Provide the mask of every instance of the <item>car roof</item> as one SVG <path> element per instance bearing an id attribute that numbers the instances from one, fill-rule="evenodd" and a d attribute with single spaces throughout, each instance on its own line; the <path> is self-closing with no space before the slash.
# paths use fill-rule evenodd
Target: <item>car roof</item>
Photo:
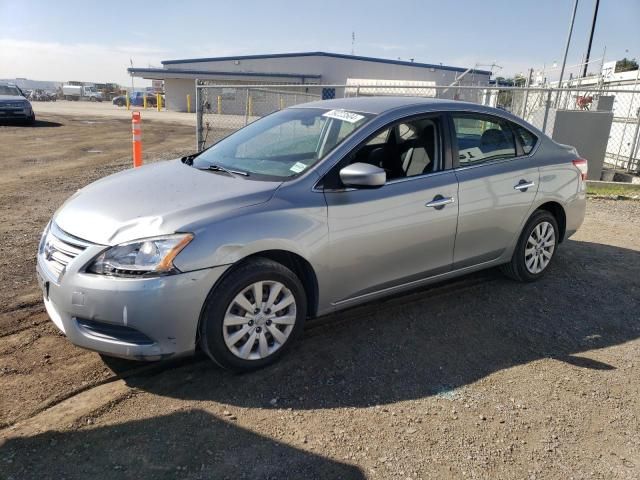
<path id="1" fill-rule="evenodd" d="M 478 105 L 464 102 L 442 99 L 420 97 L 402 96 L 362 96 L 358 97 L 352 97 L 315 101 L 290 107 L 288 108 L 311 108 L 334 109 L 341 109 L 374 114 L 379 114 L 404 107 L 417 106 L 434 106 L 438 108 L 450 107 L 459 108 L 465 105 Z"/>
<path id="2" fill-rule="evenodd" d="M 481 113 L 497 116 L 524 126 L 538 135 L 544 135 L 539 129 L 508 111 L 476 103 L 456 100 L 420 97 L 398 96 L 362 96 L 316 101 L 295 105 L 287 108 L 301 108 L 340 109 L 369 114 L 380 115 L 390 111 L 400 112 L 404 109 L 415 114 L 416 107 L 425 112 L 452 111 L 465 111 Z"/>

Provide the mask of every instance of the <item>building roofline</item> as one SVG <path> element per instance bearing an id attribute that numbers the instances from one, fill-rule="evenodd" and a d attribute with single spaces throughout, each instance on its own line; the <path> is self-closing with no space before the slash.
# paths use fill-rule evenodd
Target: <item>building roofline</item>
<path id="1" fill-rule="evenodd" d="M 161 74 L 177 74 L 196 75 L 209 76 L 213 75 L 224 76 L 232 76 L 265 77 L 294 78 L 309 78 L 318 79 L 322 77 L 321 75 L 315 74 L 264 72 L 241 72 L 219 71 L 215 71 L 188 69 L 180 69 L 148 68 L 144 68 L 132 67 L 127 69 L 128 73 L 133 75 L 146 73 Z"/>
<path id="2" fill-rule="evenodd" d="M 466 72 L 466 68 L 434 64 L 429 64 L 409 61 L 385 59 L 381 58 L 334 53 L 318 51 L 313 52 L 286 53 L 236 56 L 214 57 L 198 58 L 174 60 L 167 60 L 160 62 L 164 65 L 187 63 L 209 62 L 235 60 L 267 59 L 274 58 L 306 57 L 311 56 L 322 56 L 336 58 L 365 61 L 422 68 L 429 68 L 460 72 Z M 491 71 L 471 69 L 471 72 L 479 74 L 491 75 Z"/>

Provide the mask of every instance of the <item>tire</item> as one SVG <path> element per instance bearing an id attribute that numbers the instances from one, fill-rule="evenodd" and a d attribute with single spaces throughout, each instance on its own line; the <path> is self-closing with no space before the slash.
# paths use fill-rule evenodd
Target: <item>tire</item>
<path id="1" fill-rule="evenodd" d="M 522 282 L 532 282 L 537 280 L 545 274 L 555 255 L 559 240 L 559 229 L 556 219 L 550 212 L 543 210 L 536 210 L 531 216 L 522 231 L 510 262 L 502 266 L 503 273 L 514 280 Z M 538 236 L 542 237 L 538 244 L 531 244 Z M 550 233 L 549 228 L 554 230 Z"/>
<path id="2" fill-rule="evenodd" d="M 303 330 L 307 309 L 306 294 L 300 279 L 290 270 L 281 264 L 265 258 L 257 258 L 243 264 L 229 274 L 209 293 L 201 316 L 200 329 L 200 344 L 205 353 L 215 362 L 224 368 L 236 371 L 250 371 L 264 367 L 274 362 L 284 354 Z M 262 295 L 258 314 L 248 309 L 257 306 L 253 292 L 262 285 Z"/>
<path id="3" fill-rule="evenodd" d="M 25 121 L 25 125 L 32 126 L 35 124 L 35 120 L 36 120 L 35 114 L 33 114 L 26 120 Z"/>

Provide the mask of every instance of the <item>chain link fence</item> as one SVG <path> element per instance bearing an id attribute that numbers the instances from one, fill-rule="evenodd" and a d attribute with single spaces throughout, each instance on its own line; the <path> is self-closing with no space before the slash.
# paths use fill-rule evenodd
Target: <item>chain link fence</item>
<path id="1" fill-rule="evenodd" d="M 278 85 L 211 85 L 197 80 L 196 85 L 197 121 L 197 150 L 202 150 L 258 118 L 291 106 L 317 100 L 363 96 L 410 96 L 458 100 L 489 106 L 505 110 L 527 121 L 551 136 L 553 132 L 553 121 L 556 111 L 567 110 L 613 112 L 613 118 L 604 161 L 609 166 L 635 172 L 640 170 L 640 83 L 613 88 L 568 88 L 558 89 L 539 87 L 512 87 L 395 85 L 316 85 L 312 84 Z"/>

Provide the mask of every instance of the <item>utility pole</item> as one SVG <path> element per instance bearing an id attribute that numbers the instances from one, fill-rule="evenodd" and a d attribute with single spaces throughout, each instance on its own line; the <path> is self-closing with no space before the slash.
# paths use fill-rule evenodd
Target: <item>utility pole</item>
<path id="1" fill-rule="evenodd" d="M 558 84 L 558 88 L 562 88 L 562 82 L 567 59 L 568 52 L 569 48 L 574 24 L 578 5 L 578 0 L 575 0 L 574 3 L 573 11 L 568 32 L 565 50 Z M 559 99 L 559 96 L 556 98 Z"/>
<path id="2" fill-rule="evenodd" d="M 591 29 L 589 39 L 585 62 L 582 77 L 587 77 L 587 71 L 590 55 L 594 33 L 597 17 L 599 6 L 600 0 L 596 0 L 594 9 Z"/>

